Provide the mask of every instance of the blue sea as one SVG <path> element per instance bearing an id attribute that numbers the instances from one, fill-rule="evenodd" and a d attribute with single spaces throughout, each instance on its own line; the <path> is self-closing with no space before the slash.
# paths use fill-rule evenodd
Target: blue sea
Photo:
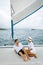
<path id="1" fill-rule="evenodd" d="M 33 41 L 34 44 L 37 45 L 41 45 L 39 46 L 43 45 L 43 30 L 33 29 L 15 29 L 14 32 L 14 39 L 17 38 L 18 38 L 21 43 L 25 45 L 27 45 L 28 44 L 26 39 L 29 37 L 32 37 Z M 9 45 L 13 45 L 11 37 L 11 30 L 0 30 L 0 46 L 3 46 L 6 45 L 4 46 Z"/>

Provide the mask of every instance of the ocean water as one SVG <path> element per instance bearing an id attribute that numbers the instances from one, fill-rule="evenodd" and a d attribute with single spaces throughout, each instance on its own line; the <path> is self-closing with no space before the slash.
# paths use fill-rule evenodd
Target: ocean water
<path id="1" fill-rule="evenodd" d="M 14 32 L 14 39 L 17 38 L 18 38 L 21 43 L 27 45 L 28 44 L 26 39 L 29 37 L 32 37 L 33 41 L 34 44 L 37 45 L 43 45 L 43 30 L 33 29 L 15 29 Z M 11 30 L 0 30 L 0 46 L 7 45 L 13 45 L 11 37 Z"/>

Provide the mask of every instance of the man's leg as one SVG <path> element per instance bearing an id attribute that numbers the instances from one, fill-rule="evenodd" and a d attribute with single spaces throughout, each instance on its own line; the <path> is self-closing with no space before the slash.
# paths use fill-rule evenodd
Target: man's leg
<path id="1" fill-rule="evenodd" d="M 28 60 L 26 55 L 21 52 L 19 52 L 20 56 L 22 57 L 24 61 L 27 61 Z"/>
<path id="2" fill-rule="evenodd" d="M 27 50 L 23 47 L 22 49 L 26 55 L 29 60 L 30 60 L 30 58 L 26 51 Z"/>

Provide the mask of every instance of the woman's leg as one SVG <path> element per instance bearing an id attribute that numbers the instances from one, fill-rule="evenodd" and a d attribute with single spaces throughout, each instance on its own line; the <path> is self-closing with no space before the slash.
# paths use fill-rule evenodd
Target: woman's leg
<path id="1" fill-rule="evenodd" d="M 29 57 L 33 57 L 37 58 L 37 55 L 36 54 L 31 52 L 28 50 L 26 50 L 26 51 L 29 56 Z"/>

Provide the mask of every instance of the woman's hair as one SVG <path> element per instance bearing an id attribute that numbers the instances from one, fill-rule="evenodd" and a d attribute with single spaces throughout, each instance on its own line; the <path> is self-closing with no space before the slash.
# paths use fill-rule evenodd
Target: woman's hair
<path id="1" fill-rule="evenodd" d="M 14 42 L 16 43 L 18 40 L 19 39 L 15 39 Z"/>

